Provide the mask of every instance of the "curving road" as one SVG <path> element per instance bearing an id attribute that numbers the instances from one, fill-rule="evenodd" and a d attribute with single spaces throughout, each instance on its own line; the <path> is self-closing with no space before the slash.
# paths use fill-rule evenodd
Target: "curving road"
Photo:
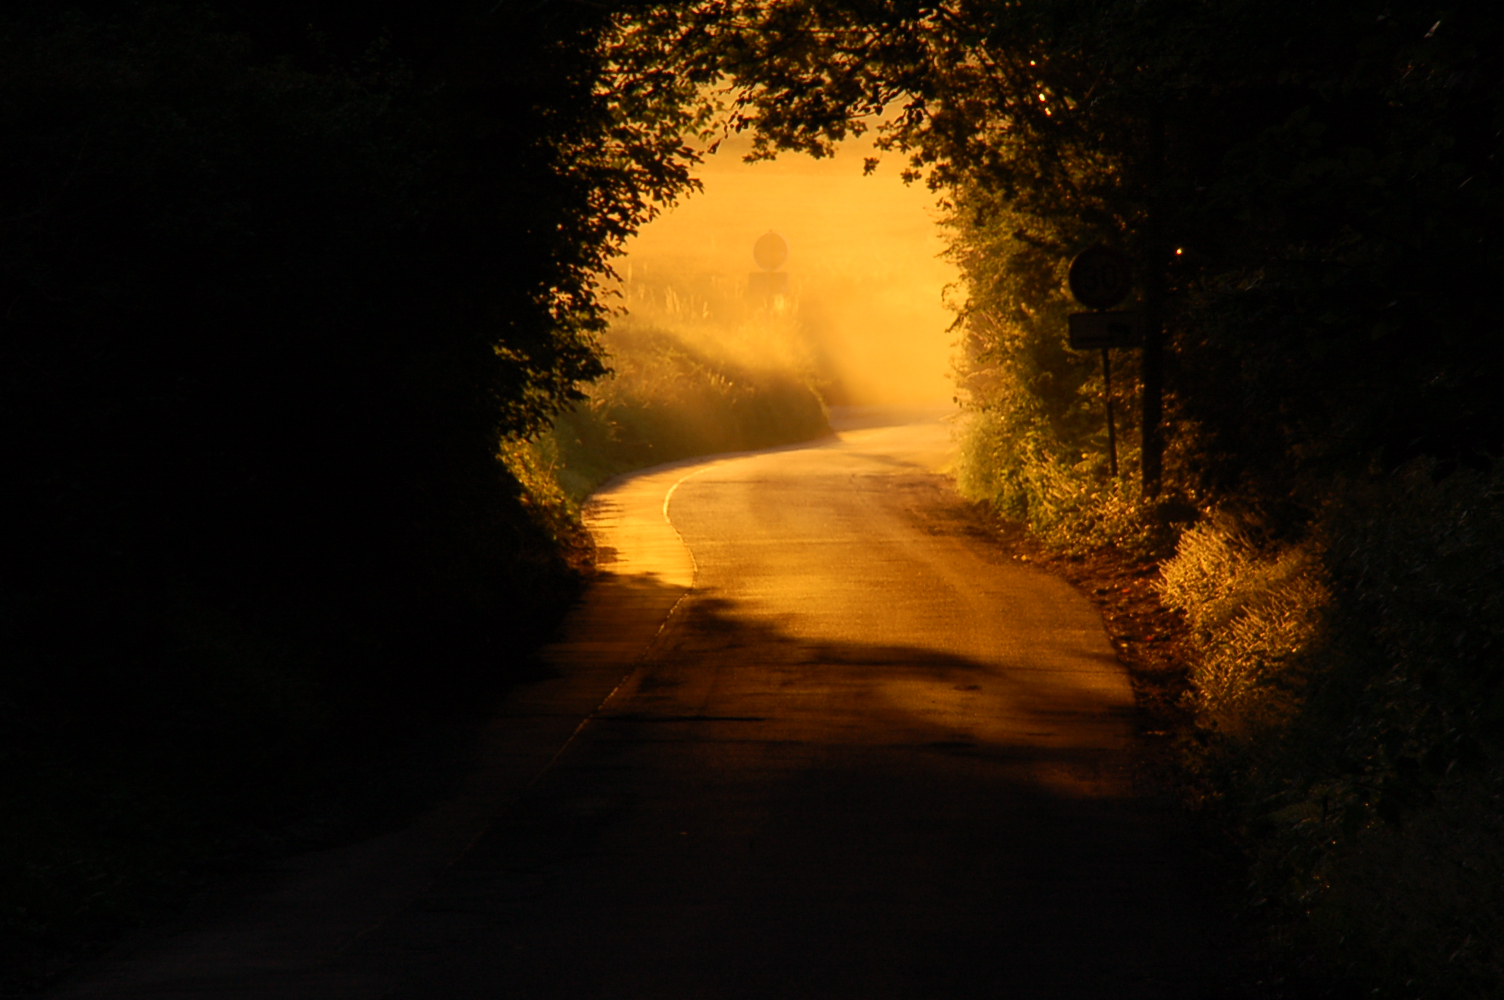
<path id="1" fill-rule="evenodd" d="M 606 569 L 550 654 L 557 676 L 516 693 L 489 735 L 482 765 L 461 793 L 402 832 L 289 863 L 257 893 L 121 954 L 58 993 L 75 998 L 376 998 L 915 1000 L 963 998 L 1205 998 L 1218 992 L 1212 914 L 1184 878 L 1186 854 L 1161 816 L 1131 793 L 1131 692 L 1093 609 L 1062 581 L 1007 559 L 974 524 L 938 470 L 951 450 L 948 428 L 934 421 L 850 429 L 810 445 L 660 468 L 617 482 L 587 512 Z"/>
<path id="2" fill-rule="evenodd" d="M 951 449 L 947 427 L 932 422 L 850 431 L 820 443 L 653 472 L 621 483 L 598 498 L 590 517 L 614 574 L 556 653 L 561 662 L 639 655 L 629 674 L 526 795 L 422 900 L 363 944 L 416 997 L 722 998 L 1205 997 L 1211 987 L 1205 913 L 1180 880 L 1180 858 L 1151 812 L 1134 801 L 1127 777 L 1132 694 L 1093 609 L 1062 581 L 1007 560 L 971 527 L 937 469 Z M 643 651 L 632 648 L 666 605 L 674 609 Z"/>

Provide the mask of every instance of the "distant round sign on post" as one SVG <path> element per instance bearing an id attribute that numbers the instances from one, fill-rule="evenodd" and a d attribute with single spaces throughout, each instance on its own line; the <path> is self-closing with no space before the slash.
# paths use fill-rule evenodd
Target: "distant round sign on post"
<path id="1" fill-rule="evenodd" d="M 1132 264 L 1124 253 L 1105 246 L 1096 246 L 1079 253 L 1071 263 L 1068 274 L 1068 285 L 1073 296 L 1082 305 L 1094 310 L 1106 310 L 1120 304 L 1132 289 Z"/>
<path id="2" fill-rule="evenodd" d="M 753 250 L 754 259 L 764 271 L 774 271 L 788 259 L 789 249 L 786 239 L 770 229 L 756 241 Z"/>

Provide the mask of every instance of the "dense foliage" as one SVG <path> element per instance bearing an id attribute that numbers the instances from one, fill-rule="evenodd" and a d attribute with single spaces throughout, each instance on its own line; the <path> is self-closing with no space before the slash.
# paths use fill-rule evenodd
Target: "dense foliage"
<path id="1" fill-rule="evenodd" d="M 410 718 L 490 680 L 512 676 L 573 583 L 557 549 L 524 510 L 518 484 L 497 456 L 502 438 L 536 433 L 605 370 L 595 339 L 607 313 L 595 287 L 623 239 L 689 183 L 685 94 L 674 78 L 612 58 L 609 12 L 594 5 L 245 3 L 230 0 L 7 4 L 0 14 L 0 300 L 8 509 L 0 702 L 6 943 L 101 921 L 157 865 L 176 874 L 196 852 L 173 838 L 209 837 L 228 809 L 269 817 L 334 735 Z"/>

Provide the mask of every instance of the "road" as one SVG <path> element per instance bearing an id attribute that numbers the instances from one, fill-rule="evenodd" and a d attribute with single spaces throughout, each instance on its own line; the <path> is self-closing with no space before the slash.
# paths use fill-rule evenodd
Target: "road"
<path id="1" fill-rule="evenodd" d="M 588 513 L 608 570 L 551 654 L 559 677 L 516 700 L 486 773 L 422 845 L 384 849 L 408 859 L 402 880 L 382 875 L 397 860 L 331 861 L 312 874 L 235 934 L 198 932 L 199 952 L 178 946 L 177 973 L 141 958 L 76 996 L 664 998 L 1201 998 L 1214 993 L 1216 921 L 1186 874 L 1185 852 L 1167 819 L 1132 792 L 1132 693 L 1093 608 L 1062 581 L 1007 557 L 973 522 L 938 471 L 952 449 L 948 427 L 934 421 L 850 430 L 810 445 L 691 463 L 632 476 L 600 494 Z"/>
<path id="2" fill-rule="evenodd" d="M 936 470 L 951 449 L 947 427 L 936 422 L 847 432 L 837 440 L 644 476 L 603 496 L 593 526 L 615 555 L 614 571 L 673 590 L 694 581 L 634 670 L 529 793 L 424 899 L 364 944 L 368 955 L 392 963 L 409 996 L 804 998 L 1131 997 L 1206 996 L 1210 943 L 1196 897 L 1180 880 L 1180 859 L 1152 812 L 1134 801 L 1129 781 L 1132 694 L 1093 609 L 1062 581 L 1008 560 L 969 526 Z M 666 514 L 683 547 L 664 531 Z"/>

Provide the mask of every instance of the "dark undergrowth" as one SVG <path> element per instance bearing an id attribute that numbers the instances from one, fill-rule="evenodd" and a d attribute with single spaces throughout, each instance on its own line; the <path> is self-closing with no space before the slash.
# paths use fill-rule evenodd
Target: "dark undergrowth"
<path id="1" fill-rule="evenodd" d="M 480 8 L 460 3 L 283 5 L 193 0 L 0 4 L 0 218 L 0 448 L 8 510 L 0 586 L 0 990 L 32 990 L 125 931 L 158 918 L 205 884 L 273 856 L 398 824 L 460 767 L 473 723 L 501 688 L 531 675 L 531 654 L 578 589 L 579 576 L 496 453 L 500 439 L 541 430 L 604 370 L 594 339 L 608 315 L 595 287 L 624 238 L 688 183 L 681 138 L 690 124 L 651 97 L 621 108 L 631 67 L 608 56 L 606 13 L 594 8 Z"/>
<path id="2" fill-rule="evenodd" d="M 1258 998 L 1487 998 L 1504 989 L 1500 949 L 1504 939 L 1504 773 L 1496 660 L 1504 595 L 1497 563 L 1503 548 L 1497 475 L 1461 470 L 1440 477 L 1418 464 L 1380 482 L 1352 483 L 1334 491 L 1315 528 L 1302 538 L 1277 540 L 1246 514 L 1204 513 L 1194 524 L 1146 525 L 1128 538 L 1171 537 L 1171 547 L 1094 545 L 1100 521 L 1087 518 L 1073 537 L 1070 518 L 1053 518 L 1048 534 L 1003 521 L 1018 557 L 1043 564 L 1069 578 L 1097 603 L 1138 697 L 1149 788 L 1175 797 L 1201 826 L 1208 849 L 1222 858 L 1225 899 L 1247 942 L 1236 961 L 1246 996 Z"/>
<path id="3" fill-rule="evenodd" d="M 452 785 L 467 765 L 478 726 L 504 689 L 537 674 L 532 656 L 577 593 L 580 577 L 519 501 L 496 517 L 491 556 L 508 558 L 487 568 L 479 561 L 425 593 L 413 587 L 417 568 L 387 565 L 381 576 L 330 570 L 321 581 L 289 573 L 282 593 L 226 583 L 217 588 L 126 563 L 111 578 L 41 582 L 67 587 L 76 601 L 66 617 L 40 616 L 52 597 L 39 589 L 10 595 L 9 607 L 34 613 L 12 618 L 6 641 L 11 674 L 3 693 L 0 786 L 0 963 L 3 994 L 31 993 L 130 930 L 161 920 L 200 891 L 287 854 L 345 843 L 399 826 Z"/>
<path id="4" fill-rule="evenodd" d="M 1243 840 L 1234 834 L 1221 810 L 1208 807 L 1205 777 L 1196 762 L 1204 759 L 1204 742 L 1189 700 L 1193 691 L 1191 634 L 1183 614 L 1165 604 L 1160 594 L 1158 561 L 1112 545 L 1062 551 L 1045 544 L 1022 524 L 999 519 L 980 504 L 977 510 L 1015 558 L 1066 578 L 1099 609 L 1107 633 L 1130 680 L 1135 697 L 1138 752 L 1135 761 L 1135 784 L 1138 794 L 1180 813 L 1186 823 L 1187 842 L 1197 853 L 1185 858 L 1185 874 L 1199 881 L 1205 895 L 1219 904 L 1230 921 L 1233 947 L 1222 956 L 1222 995 L 1230 1000 L 1355 1000 L 1367 994 L 1358 984 L 1308 954 L 1297 953 L 1276 939 L 1264 907 L 1251 905 L 1247 891 L 1249 862 Z"/>

